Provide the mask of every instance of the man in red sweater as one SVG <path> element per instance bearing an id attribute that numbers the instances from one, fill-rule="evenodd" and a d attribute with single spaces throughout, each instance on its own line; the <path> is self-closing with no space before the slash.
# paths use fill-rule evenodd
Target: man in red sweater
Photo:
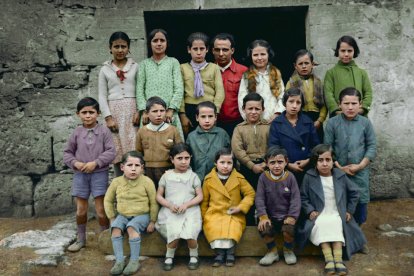
<path id="1" fill-rule="evenodd" d="M 222 105 L 217 121 L 217 125 L 225 130 L 231 138 L 234 129 L 236 125 L 243 121 L 238 109 L 238 95 L 240 83 L 244 72 L 248 69 L 246 66 L 237 63 L 232 57 L 234 53 L 234 39 L 232 35 L 227 33 L 220 33 L 215 36 L 212 41 L 212 52 L 214 56 L 216 64 L 219 66 L 221 71 L 225 93 L 225 99 Z"/>

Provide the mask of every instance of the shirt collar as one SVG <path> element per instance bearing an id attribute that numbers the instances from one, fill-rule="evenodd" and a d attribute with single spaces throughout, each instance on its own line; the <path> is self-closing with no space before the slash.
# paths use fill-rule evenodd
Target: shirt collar
<path id="1" fill-rule="evenodd" d="M 233 59 L 230 60 L 230 61 L 226 66 L 222 67 L 219 65 L 220 70 L 222 73 L 227 69 L 233 64 Z"/>

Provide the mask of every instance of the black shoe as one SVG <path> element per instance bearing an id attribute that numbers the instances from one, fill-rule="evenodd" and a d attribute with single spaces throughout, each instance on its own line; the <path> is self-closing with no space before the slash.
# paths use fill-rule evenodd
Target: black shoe
<path id="1" fill-rule="evenodd" d="M 173 258 L 166 258 L 164 262 L 163 265 L 163 270 L 168 271 L 172 270 L 174 266 Z M 165 261 L 168 259 L 172 259 L 172 262 L 170 263 L 165 263 Z"/>
<path id="2" fill-rule="evenodd" d="M 199 258 L 197 257 L 193 257 L 196 258 L 196 262 L 192 262 L 190 261 L 187 266 L 188 266 L 188 269 L 191 270 L 196 270 L 199 266 L 200 265 Z"/>

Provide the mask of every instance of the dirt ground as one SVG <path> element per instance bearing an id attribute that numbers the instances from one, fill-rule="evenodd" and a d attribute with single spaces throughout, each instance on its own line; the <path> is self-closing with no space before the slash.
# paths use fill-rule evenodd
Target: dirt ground
<path id="1" fill-rule="evenodd" d="M 401 199 L 397 200 L 378 201 L 370 203 L 368 221 L 363 228 L 369 243 L 370 251 L 369 255 L 356 254 L 347 264 L 349 271 L 349 275 L 414 275 L 413 269 L 414 263 L 414 236 L 405 236 L 389 237 L 383 236 L 377 226 L 381 224 L 389 224 L 395 229 L 399 227 L 409 226 L 414 227 L 414 199 Z M 96 221 L 91 221 L 88 231 L 88 243 L 86 248 L 77 253 L 66 253 L 66 260 L 56 267 L 32 267 L 25 265 L 25 261 L 36 258 L 33 250 L 25 248 L 13 249 L 0 248 L 0 275 L 108 275 L 113 262 L 105 260 L 104 255 L 98 250 L 97 241 L 98 236 L 94 232 L 98 233 L 98 227 Z M 149 258 L 141 262 L 141 268 L 136 275 L 259 275 L 263 274 L 302 275 L 323 275 L 323 260 L 321 256 L 300 256 L 296 265 L 290 266 L 286 265 L 283 260 L 269 267 L 261 267 L 258 263 L 259 257 L 245 257 L 236 259 L 236 265 L 231 268 L 222 267 L 216 268 L 211 267 L 211 260 L 207 258 L 201 258 L 201 267 L 195 271 L 189 271 L 186 266 L 188 258 L 177 258 L 175 268 L 170 272 L 164 272 L 161 267 L 162 258 Z M 65 217 L 51 217 L 47 218 L 18 219 L 0 219 L 0 240 L 16 232 L 33 229 L 46 230 Z"/>

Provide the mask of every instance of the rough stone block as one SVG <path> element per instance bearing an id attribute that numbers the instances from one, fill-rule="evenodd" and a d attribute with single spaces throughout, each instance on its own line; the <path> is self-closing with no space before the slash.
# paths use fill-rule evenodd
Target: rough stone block
<path id="1" fill-rule="evenodd" d="M 35 188 L 34 197 L 34 210 L 36 216 L 50 216 L 66 214 L 73 212 L 76 208 L 74 201 L 72 199 L 71 192 L 72 178 L 72 174 L 50 174 L 43 177 L 42 178 Z"/>
<path id="2" fill-rule="evenodd" d="M 30 177 L 26 176 L 22 176 L 0 175 L 0 217 L 13 217 L 24 218 L 32 216 L 33 192 L 33 183 Z"/>
<path id="3" fill-rule="evenodd" d="M 51 73 L 46 76 L 51 79 L 50 86 L 52 88 L 69 88 L 76 89 L 81 87 L 87 84 L 87 79 L 88 75 L 87 72 L 81 71 L 82 72 L 65 71 L 61 72 Z"/>
<path id="4" fill-rule="evenodd" d="M 45 79 L 44 74 L 36 72 L 28 72 L 27 75 L 27 82 L 31 83 L 35 85 L 41 85 L 45 83 Z"/>

